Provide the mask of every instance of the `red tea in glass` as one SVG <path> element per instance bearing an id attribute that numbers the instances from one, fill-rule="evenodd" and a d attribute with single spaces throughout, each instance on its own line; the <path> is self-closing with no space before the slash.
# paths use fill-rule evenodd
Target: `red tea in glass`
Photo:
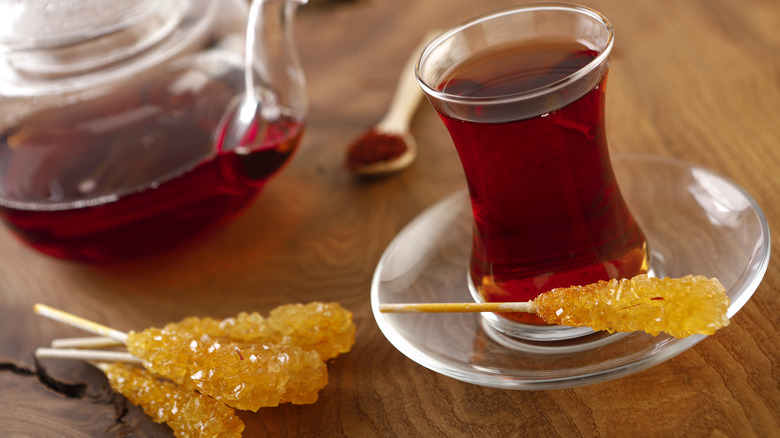
<path id="1" fill-rule="evenodd" d="M 635 275 L 647 271 L 647 251 L 644 237 L 623 200 L 611 168 L 604 121 L 605 89 L 612 38 L 610 25 L 599 14 L 580 7 L 543 6 L 516 9 L 485 17 L 444 34 L 430 45 L 421 58 L 418 75 L 426 93 L 446 125 L 460 158 L 468 184 L 473 214 L 473 243 L 469 271 L 470 285 L 475 298 L 486 301 L 526 301 L 549 289 Z M 543 322 L 531 314 L 490 315 L 486 318 L 496 328 L 508 334 L 533 339 L 571 338 L 556 327 L 554 331 L 527 326 Z"/>

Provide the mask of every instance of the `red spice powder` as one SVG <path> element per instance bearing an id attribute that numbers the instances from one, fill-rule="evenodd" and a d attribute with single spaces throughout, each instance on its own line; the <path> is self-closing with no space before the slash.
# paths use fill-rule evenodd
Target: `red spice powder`
<path id="1" fill-rule="evenodd" d="M 357 139 L 349 146 L 346 161 L 346 165 L 349 170 L 356 170 L 362 166 L 396 158 L 406 152 L 407 148 L 406 141 L 399 135 L 385 134 L 372 129 Z"/>

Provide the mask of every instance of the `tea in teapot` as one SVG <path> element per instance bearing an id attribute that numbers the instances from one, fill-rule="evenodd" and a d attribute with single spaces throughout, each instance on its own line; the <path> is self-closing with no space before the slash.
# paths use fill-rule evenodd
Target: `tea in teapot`
<path id="1" fill-rule="evenodd" d="M 113 1 L 103 2 L 84 0 L 66 3 L 65 10 L 48 11 L 41 1 L 26 2 L 15 23 L 0 41 L 0 214 L 12 231 L 33 248 L 55 257 L 97 263 L 112 263 L 155 252 L 225 223 L 243 211 L 258 195 L 266 182 L 286 164 L 297 148 L 303 132 L 306 109 L 305 84 L 293 45 L 289 23 L 279 26 L 267 20 L 292 20 L 298 1 L 258 0 L 249 8 L 240 0 Z M 247 100 L 257 105 L 247 120 Z"/>

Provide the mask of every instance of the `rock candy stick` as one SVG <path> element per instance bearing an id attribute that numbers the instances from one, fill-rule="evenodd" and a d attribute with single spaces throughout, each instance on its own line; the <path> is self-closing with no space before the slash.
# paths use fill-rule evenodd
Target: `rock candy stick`
<path id="1" fill-rule="evenodd" d="M 322 361 L 326 361 L 350 350 L 354 342 L 356 328 L 351 313 L 336 303 L 313 302 L 306 304 L 292 304 L 279 306 L 271 311 L 269 317 L 265 318 L 258 313 L 241 313 L 236 316 L 220 320 L 208 317 L 189 317 L 177 322 L 168 324 L 162 329 L 169 333 L 188 333 L 198 336 L 206 335 L 216 340 L 231 342 L 257 343 L 297 347 L 305 351 L 312 351 L 319 355 Z M 319 381 L 309 368 L 309 379 L 302 376 L 289 380 L 278 403 L 289 402 L 299 405 L 316 401 L 316 391 L 312 391 L 312 382 Z"/>
<path id="2" fill-rule="evenodd" d="M 541 294 L 534 301 L 513 303 L 437 303 L 389 304 L 380 306 L 380 311 L 397 313 L 432 312 L 440 313 L 457 312 L 523 312 L 536 313 L 548 324 L 586 327 L 613 332 L 645 331 L 654 335 L 663 332 L 678 338 L 699 334 L 709 335 L 729 323 L 727 316 L 729 300 L 720 281 L 700 276 L 688 276 L 676 279 L 666 278 L 652 278 L 643 274 L 629 279 L 602 281 L 586 285 L 555 289 Z"/>
<path id="3" fill-rule="evenodd" d="M 141 359 L 146 368 L 181 385 L 211 396 L 233 408 L 255 411 L 262 407 L 274 406 L 287 401 L 298 404 L 314 403 L 317 399 L 318 391 L 327 384 L 327 368 L 317 353 L 289 345 L 242 343 L 202 335 L 198 336 L 182 332 L 169 332 L 163 329 L 150 328 L 138 333 L 128 332 L 127 351 Z"/>
<path id="4" fill-rule="evenodd" d="M 177 437 L 205 438 L 209 437 L 234 438 L 241 437 L 245 425 L 232 408 L 207 396 L 191 390 L 185 389 L 169 381 L 161 380 L 143 368 L 119 363 L 98 363 L 95 365 L 105 373 L 113 390 L 123 395 L 133 404 L 141 407 L 148 416 L 158 423 L 167 423 Z"/>
<path id="5" fill-rule="evenodd" d="M 290 304 L 279 306 L 271 311 L 266 321 L 271 328 L 277 340 L 294 343 L 304 349 L 312 349 L 318 352 L 324 360 L 332 358 L 349 351 L 354 343 L 356 328 L 351 313 L 343 308 L 337 303 L 326 303 L 315 302 L 306 304 Z"/>
<path id="6" fill-rule="evenodd" d="M 240 313 L 236 316 L 220 320 L 208 317 L 201 318 L 189 317 L 179 322 L 167 324 L 164 329 L 169 332 L 180 331 L 208 335 L 214 337 L 227 337 L 237 341 L 295 345 L 303 349 L 316 351 L 324 361 L 349 351 L 354 343 L 356 329 L 351 313 L 336 303 L 313 302 L 306 304 L 294 304 L 282 305 L 272 310 L 266 319 L 258 313 Z"/>
<path id="7" fill-rule="evenodd" d="M 125 343 L 130 354 L 142 360 L 144 367 L 157 374 L 185 387 L 197 390 L 237 409 L 257 411 L 260 407 L 274 406 L 287 401 L 299 404 L 312 403 L 316 401 L 319 390 L 327 384 L 327 370 L 324 363 L 316 352 L 303 350 L 293 345 L 255 344 L 234 342 L 211 338 L 207 335 L 195 336 L 188 333 L 169 333 L 157 328 L 151 328 L 139 333 L 133 332 L 125 333 L 38 303 L 34 309 L 36 313 L 73 326 Z"/>
<path id="8" fill-rule="evenodd" d="M 354 343 L 356 329 L 351 312 L 343 308 L 337 303 L 312 302 L 307 304 L 294 304 L 282 305 L 271 311 L 269 317 L 265 318 L 256 312 L 249 313 L 243 312 L 236 316 L 220 320 L 209 317 L 187 317 L 178 322 L 168 324 L 163 328 L 168 331 L 179 330 L 196 334 L 206 334 L 213 337 L 227 337 L 244 342 L 284 343 L 296 345 L 306 350 L 316 350 L 323 360 L 327 360 L 349 351 Z M 97 348 L 122 344 L 104 337 L 60 338 L 52 340 L 52 348 Z"/>
<path id="9" fill-rule="evenodd" d="M 664 278 L 651 278 L 644 274 L 629 279 L 602 281 L 588 285 L 557 289 L 541 295 L 534 300 L 537 314 L 548 323 L 572 326 L 585 326 L 598 330 L 629 332 L 641 330 L 657 336 L 661 331 L 679 339 L 695 334 L 711 335 L 718 329 L 729 324 L 727 316 L 729 300 L 723 287 L 717 279 L 711 279 L 701 276 L 688 276 L 676 279 Z"/>

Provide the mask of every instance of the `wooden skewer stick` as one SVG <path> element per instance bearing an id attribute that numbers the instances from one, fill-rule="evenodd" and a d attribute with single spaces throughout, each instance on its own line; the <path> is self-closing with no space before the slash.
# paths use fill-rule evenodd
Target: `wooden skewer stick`
<path id="1" fill-rule="evenodd" d="M 61 349 L 66 348 L 79 348 L 86 349 L 111 347 L 123 345 L 122 343 L 102 336 L 95 336 L 93 337 L 85 337 L 63 338 L 52 340 L 51 345 L 52 348 L 57 348 Z"/>
<path id="2" fill-rule="evenodd" d="M 92 361 L 113 362 L 142 363 L 142 361 L 129 353 L 116 351 L 94 350 L 55 348 L 38 348 L 35 352 L 35 357 L 42 359 L 62 359 L 77 360 Z"/>
<path id="3" fill-rule="evenodd" d="M 415 303 L 393 304 L 384 304 L 379 306 L 380 312 L 385 313 L 467 313 L 490 312 L 518 312 L 535 313 L 536 306 L 532 300 L 528 302 L 495 302 L 473 303 Z"/>
<path id="4" fill-rule="evenodd" d="M 86 319 L 42 304 L 36 304 L 33 309 L 36 314 L 82 329 L 101 336 L 93 337 L 54 340 L 52 344 L 56 348 L 38 348 L 35 352 L 36 358 L 69 359 L 74 360 L 143 363 L 139 359 L 127 352 L 98 350 L 86 350 L 72 347 L 76 345 L 93 348 L 99 344 L 105 346 L 112 346 L 125 344 L 127 340 L 127 334 L 117 330 Z"/>
<path id="5" fill-rule="evenodd" d="M 127 343 L 127 334 L 117 330 L 57 309 L 41 304 L 34 305 L 34 312 L 39 315 L 73 326 L 98 335 L 103 336 L 123 344 Z"/>
<path id="6" fill-rule="evenodd" d="M 108 371 L 110 365 L 106 362 L 97 362 L 93 361 L 88 363 L 90 363 L 90 364 L 98 369 L 104 373 Z"/>

